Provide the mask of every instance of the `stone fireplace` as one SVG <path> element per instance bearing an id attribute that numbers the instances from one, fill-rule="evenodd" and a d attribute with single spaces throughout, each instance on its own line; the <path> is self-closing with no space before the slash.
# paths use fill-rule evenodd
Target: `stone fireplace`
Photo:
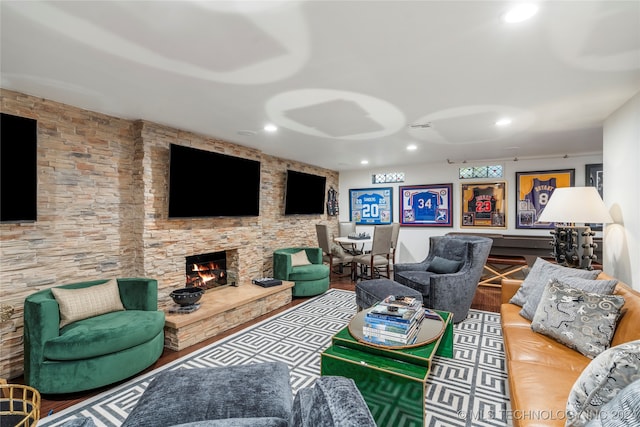
<path id="1" fill-rule="evenodd" d="M 198 287 L 206 290 L 223 287 L 230 285 L 237 286 L 238 250 L 229 250 L 212 252 L 187 256 L 185 258 L 186 287 Z"/>

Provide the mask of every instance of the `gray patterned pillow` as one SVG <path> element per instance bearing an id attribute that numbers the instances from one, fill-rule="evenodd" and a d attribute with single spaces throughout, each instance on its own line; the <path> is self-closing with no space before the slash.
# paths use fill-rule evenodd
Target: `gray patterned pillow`
<path id="1" fill-rule="evenodd" d="M 616 346 L 604 351 L 587 366 L 573 386 L 569 396 L 566 408 L 567 416 L 566 427 L 581 427 L 590 421 L 597 418 L 603 406 L 613 399 L 619 392 L 630 384 L 640 380 L 640 339 Z"/>
<path id="2" fill-rule="evenodd" d="M 612 294 L 618 281 L 616 279 L 608 280 L 594 280 L 577 277 L 563 277 L 553 277 L 556 281 L 570 287 L 583 290 L 587 292 L 608 295 Z M 540 297 L 536 300 L 533 296 L 528 299 L 521 310 L 520 314 L 527 319 L 532 320 L 542 296 L 540 292 Z"/>
<path id="3" fill-rule="evenodd" d="M 624 298 L 614 295 L 600 295 L 569 287 L 553 280 L 545 288 L 531 325 L 532 330 L 552 338 L 592 359 L 608 348 L 614 333 L 620 310 L 624 304 Z"/>
<path id="4" fill-rule="evenodd" d="M 541 297 L 546 285 L 552 280 L 561 278 L 576 277 L 593 280 L 600 274 L 601 270 L 586 270 L 566 267 L 548 262 L 541 258 L 537 258 L 529 273 L 516 293 L 509 302 L 524 307 L 519 313 L 528 320 L 532 320 Z"/>

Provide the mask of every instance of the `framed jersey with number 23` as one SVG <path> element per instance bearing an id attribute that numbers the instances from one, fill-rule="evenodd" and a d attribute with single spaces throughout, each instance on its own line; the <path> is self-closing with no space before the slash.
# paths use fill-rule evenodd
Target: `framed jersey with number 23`
<path id="1" fill-rule="evenodd" d="M 506 205 L 506 182 L 488 182 L 482 183 L 462 184 L 461 190 L 462 200 L 462 210 L 461 227 L 506 228 L 507 224 L 506 219 L 507 206 Z"/>
<path id="2" fill-rule="evenodd" d="M 392 200 L 393 190 L 390 186 L 383 188 L 350 189 L 350 221 L 354 222 L 359 225 L 383 225 L 392 223 Z"/>

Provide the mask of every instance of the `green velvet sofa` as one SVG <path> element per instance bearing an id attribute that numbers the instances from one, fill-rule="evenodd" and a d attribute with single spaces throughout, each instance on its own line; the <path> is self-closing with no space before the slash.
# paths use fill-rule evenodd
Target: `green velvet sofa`
<path id="1" fill-rule="evenodd" d="M 328 290 L 330 285 L 330 271 L 329 266 L 323 264 L 323 253 L 321 248 L 317 247 L 297 247 L 295 248 L 284 248 L 275 250 L 273 254 L 273 264 L 274 278 L 282 280 L 291 281 L 295 283 L 292 293 L 293 297 L 304 297 L 322 294 Z M 305 251 L 309 264 L 303 265 L 296 265 L 292 260 L 292 256 L 301 251 Z"/>
<path id="2" fill-rule="evenodd" d="M 114 383 L 132 376 L 153 364 L 161 356 L 164 345 L 164 312 L 157 310 L 157 280 L 144 278 L 119 278 L 117 282 L 117 290 L 113 285 L 113 292 L 120 297 L 122 309 L 79 320 L 60 327 L 61 315 L 60 307 L 51 289 L 42 290 L 27 297 L 24 304 L 24 375 L 26 383 L 43 393 L 59 394 L 88 390 Z M 65 285 L 57 287 L 64 290 L 83 289 L 85 294 L 91 291 L 85 288 L 106 284 L 107 279 Z"/>

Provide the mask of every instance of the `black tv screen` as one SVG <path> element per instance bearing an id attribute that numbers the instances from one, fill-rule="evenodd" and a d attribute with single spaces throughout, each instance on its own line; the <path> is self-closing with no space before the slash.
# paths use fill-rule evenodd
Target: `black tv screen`
<path id="1" fill-rule="evenodd" d="M 169 218 L 176 218 L 215 217 L 234 216 L 259 216 L 260 188 L 260 161 L 253 160 L 172 144 L 170 148 L 169 183 Z"/>
<path id="2" fill-rule="evenodd" d="M 37 120 L 1 113 L 0 118 L 0 222 L 32 222 L 37 220 Z"/>
<path id="3" fill-rule="evenodd" d="M 324 214 L 325 193 L 326 177 L 299 172 L 291 170 L 287 170 L 285 196 L 285 215 L 306 214 Z"/>

